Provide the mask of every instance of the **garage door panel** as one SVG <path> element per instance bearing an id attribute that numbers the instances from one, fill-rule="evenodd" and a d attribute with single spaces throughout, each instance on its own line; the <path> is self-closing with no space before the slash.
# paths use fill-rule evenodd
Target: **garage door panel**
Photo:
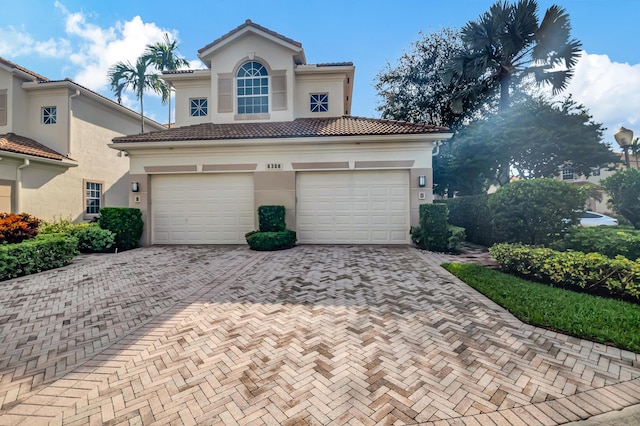
<path id="1" fill-rule="evenodd" d="M 302 172 L 297 174 L 297 228 L 299 241 L 303 243 L 409 243 L 409 217 L 409 171 L 353 171 L 351 172 Z"/>
<path id="2" fill-rule="evenodd" d="M 165 175 L 152 177 L 152 192 L 153 244 L 245 244 L 244 234 L 254 228 L 253 176 L 249 174 L 230 174 L 208 175 Z"/>

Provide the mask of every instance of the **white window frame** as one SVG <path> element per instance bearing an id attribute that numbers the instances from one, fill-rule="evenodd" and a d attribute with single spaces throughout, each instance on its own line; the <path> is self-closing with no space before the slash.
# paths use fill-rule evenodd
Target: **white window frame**
<path id="1" fill-rule="evenodd" d="M 100 210 L 103 206 L 104 200 L 104 182 L 92 180 L 86 180 L 86 178 L 83 182 L 84 199 L 84 214 L 85 218 L 90 218 L 98 216 Z M 89 206 L 89 200 L 98 200 L 97 212 L 89 212 L 90 207 L 95 210 L 95 206 Z M 90 185 L 99 185 L 99 189 L 94 188 L 90 188 Z M 96 190 L 100 191 L 98 197 L 92 192 Z"/>
<path id="2" fill-rule="evenodd" d="M 329 111 L 329 104 L 328 93 L 310 93 L 309 101 L 310 103 L 310 112 L 315 113 L 323 113 Z"/>
<path id="3" fill-rule="evenodd" d="M 45 125 L 53 125 L 57 124 L 57 106 L 43 106 L 41 109 L 41 123 Z"/>
<path id="4" fill-rule="evenodd" d="M 562 180 L 573 180 L 574 178 L 574 174 L 572 168 L 568 166 L 565 166 L 562 170 Z"/>
<path id="5" fill-rule="evenodd" d="M 190 98 L 189 103 L 189 112 L 191 117 L 203 117 L 208 116 L 208 98 L 204 97 L 199 98 Z"/>
<path id="6" fill-rule="evenodd" d="M 268 69 L 260 62 L 255 60 L 251 60 L 243 63 L 238 69 L 235 76 L 235 80 L 236 90 L 235 94 L 237 115 L 241 116 L 267 114 L 269 113 L 269 107 L 270 77 Z M 253 105 L 246 105 L 246 100 L 251 100 Z M 261 101 L 256 105 L 252 102 L 256 100 Z M 247 95 L 247 87 L 252 92 Z M 262 98 L 266 98 L 266 104 L 262 102 Z M 257 87 L 260 93 L 254 93 Z M 257 85 L 254 84 L 256 80 L 260 80 Z M 247 82 L 251 82 L 250 86 L 245 85 Z M 245 67 L 251 64 L 250 68 Z"/>

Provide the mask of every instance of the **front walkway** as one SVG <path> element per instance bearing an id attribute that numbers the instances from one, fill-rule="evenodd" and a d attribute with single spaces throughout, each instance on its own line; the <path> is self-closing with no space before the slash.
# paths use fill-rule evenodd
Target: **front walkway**
<path id="1" fill-rule="evenodd" d="M 280 252 L 252 252 L 244 247 L 151 247 L 118 254 L 86 256 L 61 269 L 0 283 L 0 424 L 321 424 L 504 424 L 549 425 L 562 424 L 640 403 L 640 355 L 525 325 L 439 267 L 444 257 L 405 248 L 330 246 L 303 246 Z"/>

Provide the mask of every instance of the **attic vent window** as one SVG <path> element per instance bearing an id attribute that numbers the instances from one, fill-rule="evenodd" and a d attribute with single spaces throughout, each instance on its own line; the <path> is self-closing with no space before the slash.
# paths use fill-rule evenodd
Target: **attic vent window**
<path id="1" fill-rule="evenodd" d="M 50 107 L 42 107 L 42 123 L 46 125 L 52 124 L 56 124 L 57 120 L 57 107 L 53 106 L 48 106 Z"/>
<path id="2" fill-rule="evenodd" d="M 324 93 L 325 94 L 310 94 L 310 108 L 311 112 L 328 112 L 328 94 Z"/>
<path id="3" fill-rule="evenodd" d="M 236 74 L 237 90 L 237 108 L 238 114 L 255 114 L 268 113 L 268 107 L 269 101 L 268 97 L 269 91 L 269 84 L 268 71 L 263 65 L 256 61 L 249 61 L 242 65 Z"/>
<path id="4" fill-rule="evenodd" d="M 190 100 L 190 116 L 195 117 L 207 116 L 208 112 L 208 107 L 207 98 L 194 98 Z"/>

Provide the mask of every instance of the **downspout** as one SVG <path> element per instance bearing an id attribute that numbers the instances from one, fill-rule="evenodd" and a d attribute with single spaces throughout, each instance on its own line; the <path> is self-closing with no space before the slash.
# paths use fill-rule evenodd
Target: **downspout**
<path id="1" fill-rule="evenodd" d="M 69 95 L 68 106 L 68 118 L 67 116 L 68 124 L 67 149 L 67 153 L 66 154 L 68 157 L 71 153 L 71 134 L 72 126 L 71 121 L 72 123 L 71 116 L 72 112 L 71 103 L 72 105 L 71 99 L 76 97 L 80 95 L 80 90 L 76 89 L 74 94 Z"/>
<path id="2" fill-rule="evenodd" d="M 15 209 L 15 213 L 21 213 L 22 211 L 21 199 L 22 183 L 22 172 L 21 174 L 22 169 L 27 167 L 31 164 L 29 159 L 24 159 L 23 164 L 17 167 L 16 172 L 16 191 L 15 198 L 16 204 Z"/>
<path id="3" fill-rule="evenodd" d="M 435 157 L 439 155 L 440 147 L 443 143 L 443 142 L 439 140 L 440 141 L 436 141 L 435 153 L 432 149 L 432 156 Z"/>

